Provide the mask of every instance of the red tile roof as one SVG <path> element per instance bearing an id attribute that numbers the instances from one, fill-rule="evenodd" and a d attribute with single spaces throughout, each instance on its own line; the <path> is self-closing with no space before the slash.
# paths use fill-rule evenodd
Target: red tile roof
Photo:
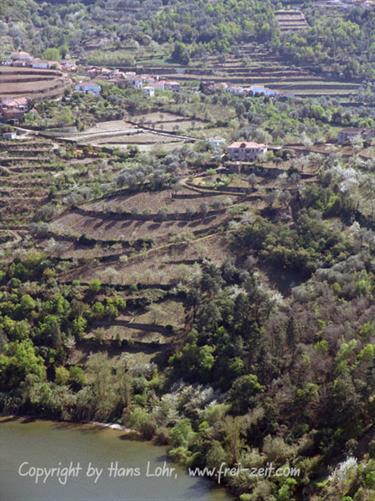
<path id="1" fill-rule="evenodd" d="M 267 147 L 266 144 L 262 144 L 254 142 L 247 142 L 241 141 L 243 142 L 235 142 L 228 146 L 228 148 L 245 148 L 258 149 L 262 149 Z"/>

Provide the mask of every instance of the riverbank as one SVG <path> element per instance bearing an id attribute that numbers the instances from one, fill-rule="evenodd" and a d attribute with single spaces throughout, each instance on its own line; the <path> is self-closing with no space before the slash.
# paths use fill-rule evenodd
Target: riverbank
<path id="1" fill-rule="evenodd" d="M 36 421 L 40 421 L 62 423 L 70 424 L 80 426 L 91 426 L 119 431 L 120 431 L 130 438 L 128 440 L 136 440 L 145 441 L 144 437 L 137 430 L 121 425 L 117 423 L 105 423 L 97 421 L 81 421 L 59 420 L 53 420 L 34 415 L 0 415 L 0 424 L 6 422 L 13 421 L 22 420 L 26 423 Z"/>
<path id="2" fill-rule="evenodd" d="M 194 498 L 204 501 L 228 501 L 232 499 L 226 491 L 205 478 L 196 478 L 188 474 L 183 467 L 168 460 L 165 447 L 154 445 L 149 442 L 129 440 L 129 434 L 121 427 L 95 422 L 81 424 L 64 421 L 53 421 L 13 416 L 1 416 L 0 421 L 0 501 L 65 501 L 70 498 L 76 501 L 131 501 L 187 501 Z"/>

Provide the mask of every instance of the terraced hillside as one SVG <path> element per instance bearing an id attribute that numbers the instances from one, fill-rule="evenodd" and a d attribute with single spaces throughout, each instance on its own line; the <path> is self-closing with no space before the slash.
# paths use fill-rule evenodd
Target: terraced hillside
<path id="1" fill-rule="evenodd" d="M 312 3 L 316 6 L 327 9 L 347 9 L 356 6 L 373 7 L 375 4 L 374 0 L 316 0 Z"/>
<path id="2" fill-rule="evenodd" d="M 279 191 L 296 190 L 295 181 L 288 182 L 288 173 L 292 164 L 290 160 L 276 164 L 266 163 L 262 166 L 248 165 L 243 167 L 241 173 L 237 172 L 237 167 L 228 163 L 226 169 L 212 173 L 203 171 L 190 176 L 180 177 L 178 187 L 156 191 L 142 191 L 123 189 L 114 191 L 107 196 L 86 204 L 79 205 L 54 218 L 49 224 L 49 235 L 60 242 L 59 257 L 79 260 L 83 267 L 74 268 L 64 275 L 65 279 L 78 279 L 85 282 L 97 277 L 110 283 L 125 286 L 138 283 L 148 286 L 159 284 L 167 286 L 179 280 L 184 274 L 183 264 L 197 262 L 210 257 L 215 261 L 225 259 L 225 245 L 217 244 L 223 230 L 232 218 L 249 211 L 260 211 L 270 203 L 275 203 Z M 309 182 L 314 181 L 318 165 L 304 166 L 299 177 L 299 182 Z M 213 246 L 208 245 L 212 238 L 217 243 Z M 40 240 L 39 244 L 42 248 L 46 241 Z M 252 173 L 252 185 L 247 178 Z"/>
<path id="3" fill-rule="evenodd" d="M 65 197 L 66 192 L 72 184 L 78 187 L 81 180 L 87 188 L 94 182 L 92 177 L 95 173 L 100 177 L 98 169 L 103 170 L 103 160 L 99 160 L 100 166 L 98 168 L 98 156 L 93 150 L 89 153 L 83 149 L 72 148 L 69 144 L 63 145 L 56 143 L 52 140 L 25 134 L 22 138 L 12 141 L 0 141 L 0 247 L 11 249 L 20 238 L 30 234 L 32 221 L 43 220 L 40 212 L 45 204 L 56 204 Z"/>
<path id="4" fill-rule="evenodd" d="M 307 3 L 309 6 L 317 7 L 325 10 L 329 15 L 329 11 L 340 9 L 345 10 L 352 8 L 356 6 L 367 7 L 373 7 L 375 4 L 375 0 L 313 0 Z M 284 7 L 289 9 L 302 8 L 306 6 L 307 2 L 303 0 L 287 0 L 282 2 Z"/>
<path id="5" fill-rule="evenodd" d="M 65 90 L 70 87 L 71 83 L 70 79 L 66 75 L 59 71 L 53 70 L 42 70 L 30 68 L 21 68 L 0 66 L 0 98 L 11 97 L 20 97 L 22 96 L 34 99 L 57 97 L 63 94 Z"/>
<path id="6" fill-rule="evenodd" d="M 177 185 L 172 188 L 149 191 L 126 188 L 115 190 L 90 202 L 78 204 L 53 218 L 49 223 L 44 235 L 39 236 L 35 246 L 60 262 L 59 282 L 63 284 L 77 283 L 86 290 L 99 281 L 102 287 L 114 290 L 126 300 L 126 310 L 116 319 L 100 323 L 81 339 L 71 354 L 71 363 L 84 363 L 90 353 L 104 351 L 114 358 L 127 355 L 130 364 L 142 363 L 170 355 L 189 329 L 193 313 L 180 288 L 199 277 L 208 262 L 220 266 L 233 254 L 227 236 L 236 221 L 247 219 L 270 208 L 288 220 L 292 216 L 283 201 L 288 191 L 291 198 L 299 183 L 314 182 L 318 164 L 306 164 L 298 179 L 295 174 L 289 179 L 291 160 L 285 162 L 243 165 L 240 171 L 236 165 L 227 164 L 227 168 L 214 171 L 182 169 Z"/>
<path id="7" fill-rule="evenodd" d="M 22 228 L 31 221 L 35 213 L 41 205 L 47 202 L 49 191 L 50 180 L 53 175 L 53 167 L 49 166 L 53 145 L 48 141 L 31 138 L 23 140 L 8 142 L 4 141 L 0 143 L 1 186 L 0 195 L 0 209 L 1 225 L 5 230 L 7 227 Z"/>
<path id="8" fill-rule="evenodd" d="M 303 30 L 308 28 L 309 26 L 306 20 L 305 16 L 303 12 L 299 10 L 279 10 L 275 12 L 275 16 L 279 26 L 281 33 L 294 32 Z"/>

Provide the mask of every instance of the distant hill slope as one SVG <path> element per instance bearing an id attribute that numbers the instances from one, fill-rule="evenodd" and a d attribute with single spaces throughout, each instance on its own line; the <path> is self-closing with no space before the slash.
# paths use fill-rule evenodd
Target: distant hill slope
<path id="1" fill-rule="evenodd" d="M 0 3 L 0 58 L 11 50 L 19 47 L 40 56 L 46 48 L 56 47 L 61 49 L 62 54 L 69 52 L 85 61 L 90 51 L 98 51 L 102 61 L 108 53 L 112 56 L 122 50 L 132 48 L 132 56 L 136 62 L 149 47 L 171 46 L 163 58 L 184 65 L 194 58 L 233 52 L 243 43 L 265 44 L 285 59 L 287 63 L 310 68 L 320 73 L 350 80 L 372 79 L 374 75 L 374 48 L 373 37 L 375 22 L 375 9 L 353 8 L 359 3 L 339 1 L 334 5 L 347 5 L 346 9 L 326 9 L 324 1 L 294 3 L 299 9 L 291 8 L 292 3 L 285 2 L 281 11 L 279 2 L 272 0 L 238 0 L 234 2 L 197 0 L 193 2 L 186 0 L 105 0 L 65 1 L 5 0 Z"/>

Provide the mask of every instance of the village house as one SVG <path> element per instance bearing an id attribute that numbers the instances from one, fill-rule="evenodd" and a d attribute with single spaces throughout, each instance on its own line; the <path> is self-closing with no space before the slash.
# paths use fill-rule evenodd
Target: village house
<path id="1" fill-rule="evenodd" d="M 143 80 L 142 76 L 135 76 L 135 77 L 129 80 L 132 85 L 137 89 L 142 89 L 144 85 L 144 78 Z"/>
<path id="2" fill-rule="evenodd" d="M 76 92 L 78 92 L 86 94 L 91 94 L 96 96 L 100 96 L 101 92 L 102 89 L 100 85 L 95 82 L 81 82 L 77 84 L 76 83 L 75 88 L 74 88 Z"/>
<path id="3" fill-rule="evenodd" d="M 28 99 L 24 97 L 18 98 L 5 98 L 0 101 L 0 115 L 6 120 L 19 120 L 28 110 L 29 104 Z"/>
<path id="4" fill-rule="evenodd" d="M 164 81 L 164 88 L 165 90 L 169 90 L 175 92 L 179 92 L 181 87 L 180 83 L 176 81 Z"/>
<path id="5" fill-rule="evenodd" d="M 56 61 L 52 61 L 44 60 L 38 58 L 34 58 L 31 64 L 31 67 L 35 69 L 61 69 L 61 67 L 60 63 Z"/>
<path id="6" fill-rule="evenodd" d="M 77 70 L 78 69 L 76 64 L 75 61 L 68 59 L 64 59 L 60 61 L 61 69 L 68 72 L 76 72 Z"/>
<path id="7" fill-rule="evenodd" d="M 17 138 L 17 134 L 16 131 L 6 130 L 5 130 L 0 133 L 1 138 L 5 140 L 14 140 Z"/>
<path id="8" fill-rule="evenodd" d="M 250 94 L 254 96 L 258 96 L 260 95 L 262 96 L 273 97 L 279 94 L 278 93 L 277 91 L 276 91 L 263 86 L 251 86 L 250 89 Z"/>
<path id="9" fill-rule="evenodd" d="M 224 85 L 220 83 L 215 85 L 215 89 L 218 90 L 223 90 L 234 95 L 244 97 L 248 96 L 252 94 L 252 87 L 245 87 L 237 85 Z"/>
<path id="10" fill-rule="evenodd" d="M 154 97 L 155 95 L 155 88 L 152 86 L 147 86 L 143 87 L 143 92 L 149 97 Z"/>
<path id="11" fill-rule="evenodd" d="M 160 91 L 169 90 L 175 92 L 180 91 L 181 85 L 179 82 L 170 80 L 160 80 L 159 75 L 138 74 L 135 72 L 123 72 L 118 69 L 114 69 L 114 70 L 102 67 L 91 66 L 86 69 L 87 75 L 92 78 L 96 78 L 98 77 L 102 79 L 108 80 L 122 87 L 130 86 L 138 90 L 142 90 L 147 96 L 152 97 L 155 95 L 156 91 Z M 76 89 L 78 92 L 78 88 L 76 85 Z"/>
<path id="12" fill-rule="evenodd" d="M 375 135 L 375 130 L 371 129 L 363 128 L 343 128 L 339 133 L 337 138 L 337 142 L 342 145 L 351 143 L 353 139 L 358 138 L 365 140 L 371 140 Z"/>
<path id="13" fill-rule="evenodd" d="M 22 51 L 16 51 L 11 54 L 10 65 L 15 66 L 24 67 L 31 66 L 33 60 L 33 56 L 26 52 Z"/>
<path id="14" fill-rule="evenodd" d="M 254 142 L 234 142 L 227 148 L 227 152 L 228 156 L 231 161 L 253 161 L 257 159 L 261 155 L 265 154 L 267 151 L 267 145 Z"/>
<path id="15" fill-rule="evenodd" d="M 125 72 L 124 75 L 127 80 L 130 80 L 135 78 L 136 76 L 136 72 Z"/>
<path id="16" fill-rule="evenodd" d="M 109 79 L 112 80 L 116 81 L 121 80 L 125 80 L 126 78 L 125 73 L 119 70 L 120 69 L 114 69 L 116 70 L 112 70 L 109 76 Z"/>
<path id="17" fill-rule="evenodd" d="M 51 62 L 47 61 L 37 58 L 36 58 L 32 60 L 31 66 L 32 68 L 37 69 L 47 69 L 51 68 L 50 63 Z"/>
<path id="18" fill-rule="evenodd" d="M 213 89 L 214 91 L 218 91 L 222 92 L 227 90 L 230 86 L 225 82 L 216 82 L 215 84 L 214 82 Z"/>
<path id="19" fill-rule="evenodd" d="M 35 58 L 27 52 L 21 51 L 16 51 L 18 52 L 13 52 L 8 60 L 2 62 L 3 65 L 17 67 L 28 67 L 36 69 L 61 69 L 62 65 L 58 61 L 54 61 L 44 60 L 40 58 Z"/>
<path id="20" fill-rule="evenodd" d="M 153 83 L 153 87 L 156 89 L 154 90 L 163 91 L 165 90 L 165 86 L 166 82 L 163 80 L 160 80 Z"/>
<path id="21" fill-rule="evenodd" d="M 91 66 L 89 67 L 87 67 L 86 70 L 87 75 L 91 77 L 91 78 L 95 78 L 96 77 L 101 73 L 101 69 L 99 67 Z"/>
<path id="22" fill-rule="evenodd" d="M 238 96 L 244 96 L 246 95 L 246 91 L 243 87 L 235 85 L 231 85 L 233 86 L 229 86 L 224 90 L 227 92 L 233 95 Z"/>
<path id="23" fill-rule="evenodd" d="M 213 93 L 215 90 L 215 82 L 211 80 L 202 80 L 200 83 L 199 88 L 201 92 L 208 93 Z"/>

